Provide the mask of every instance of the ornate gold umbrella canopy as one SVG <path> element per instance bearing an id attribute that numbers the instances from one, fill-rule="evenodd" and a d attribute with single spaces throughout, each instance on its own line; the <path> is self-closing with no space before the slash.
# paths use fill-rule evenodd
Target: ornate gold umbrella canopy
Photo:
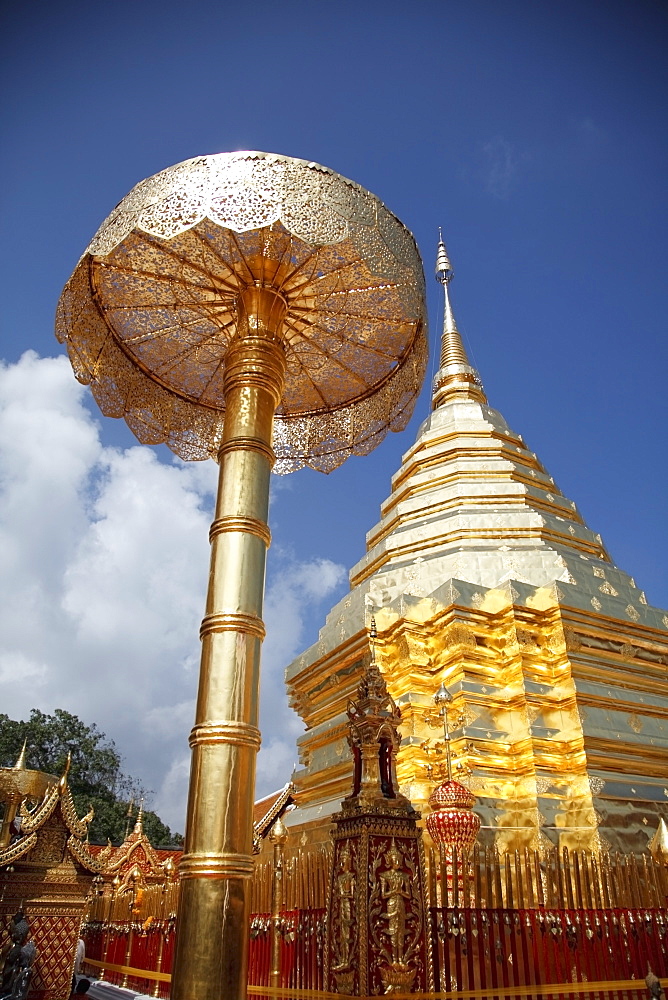
<path id="1" fill-rule="evenodd" d="M 422 267 L 413 236 L 374 195 L 322 166 L 277 155 L 245 152 L 200 157 L 178 164 L 138 184 L 102 224 L 64 290 L 58 307 L 56 335 L 66 345 L 77 379 L 89 385 L 104 415 L 125 418 L 142 444 L 165 443 L 184 460 L 218 455 L 225 407 L 224 360 L 237 328 L 237 304 L 240 293 L 250 285 L 270 286 L 279 292 L 287 307 L 281 335 L 287 362 L 285 386 L 276 414 L 274 441 L 278 472 L 288 472 L 305 465 L 328 472 L 352 454 L 368 454 L 390 429 L 401 430 L 407 423 L 424 374 L 427 355 Z"/>
<path id="2" fill-rule="evenodd" d="M 201 626 L 202 650 L 196 718 L 189 742 L 193 750 L 172 991 L 172 1000 L 237 1000 L 245 996 L 248 925 L 248 879 L 252 872 L 252 816 L 256 751 L 261 743 L 258 722 L 260 645 L 264 635 L 262 609 L 268 528 L 269 473 L 276 460 L 277 471 L 287 472 L 305 465 L 328 472 L 350 455 L 370 452 L 388 431 L 404 428 L 420 388 L 427 358 L 422 265 L 412 236 L 375 196 L 322 166 L 286 157 L 252 152 L 199 157 L 171 168 L 137 185 L 101 226 L 62 293 L 57 316 L 57 337 L 66 344 L 78 380 L 89 384 L 104 414 L 124 417 L 142 443 L 165 443 L 184 459 L 218 458 L 220 473 L 215 517 L 211 529 L 211 564 L 205 615 Z"/>

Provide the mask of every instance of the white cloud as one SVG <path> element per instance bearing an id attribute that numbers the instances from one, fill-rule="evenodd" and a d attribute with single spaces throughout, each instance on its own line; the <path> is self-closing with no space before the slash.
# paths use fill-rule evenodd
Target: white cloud
<path id="1" fill-rule="evenodd" d="M 28 351 L 16 365 L 0 365 L 0 575 L 0 707 L 12 718 L 26 718 L 33 706 L 48 712 L 63 707 L 105 731 L 123 753 L 128 771 L 156 790 L 155 807 L 170 826 L 182 830 L 189 763 L 187 736 L 193 719 L 199 657 L 198 628 L 203 611 L 208 562 L 208 530 L 217 474 L 215 463 L 160 462 L 154 451 L 139 446 L 123 450 L 103 446 L 98 426 L 85 405 L 85 389 L 76 383 L 65 358 L 44 358 Z M 258 768 L 258 795 L 286 782 L 295 756 L 294 740 L 302 725 L 286 704 L 282 668 L 298 650 L 305 618 L 341 581 L 344 569 L 325 560 L 298 563 L 280 550 L 274 553 L 266 602 L 267 638 L 263 655 L 262 725 L 265 745 Z"/>
<path id="2" fill-rule="evenodd" d="M 260 716 L 262 743 L 257 762 L 256 797 L 260 798 L 281 787 L 289 780 L 297 760 L 296 738 L 303 730 L 303 723 L 288 705 L 284 684 L 284 668 L 299 650 L 306 617 L 341 584 L 345 574 L 343 567 L 325 559 L 297 563 L 286 552 L 274 552 L 273 568 L 265 599 L 264 617 L 267 631 L 262 657 Z M 173 802 L 185 803 L 188 779 L 190 758 L 188 753 L 175 760 L 166 775 L 156 798 L 156 808 L 160 815 L 169 816 Z M 192 702 L 173 706 L 171 710 L 155 709 L 150 716 L 151 727 L 161 731 L 172 726 L 183 734 L 189 731 L 194 710 Z M 180 829 L 184 824 L 179 816 L 174 822 Z"/>
<path id="3" fill-rule="evenodd" d="M 507 199 L 521 164 L 527 158 L 526 154 L 520 154 L 513 145 L 501 136 L 497 136 L 482 145 L 482 149 L 486 162 L 482 172 L 485 186 L 488 193 L 503 200 Z"/>

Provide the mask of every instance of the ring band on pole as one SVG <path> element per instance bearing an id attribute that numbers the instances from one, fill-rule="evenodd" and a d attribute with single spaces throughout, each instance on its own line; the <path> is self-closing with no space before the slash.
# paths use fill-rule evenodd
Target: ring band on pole
<path id="1" fill-rule="evenodd" d="M 228 515 L 224 517 L 217 518 L 212 522 L 209 533 L 209 540 L 212 541 L 215 536 L 227 532 L 239 531 L 254 535 L 259 538 L 269 547 L 271 543 L 271 533 L 267 524 L 259 519 L 246 516 L 240 516 Z"/>
<path id="2" fill-rule="evenodd" d="M 220 613 L 205 616 L 200 627 L 200 639 L 209 634 L 227 632 L 241 632 L 265 640 L 266 630 L 262 619 L 255 615 L 239 613 Z"/>
<path id="3" fill-rule="evenodd" d="M 227 743 L 237 746 L 242 745 L 251 747 L 256 750 L 261 746 L 261 733 L 257 727 L 241 722 L 222 722 L 213 724 L 202 724 L 194 726 L 189 737 L 189 744 L 191 748 L 197 745 L 209 745 Z"/>
<path id="4" fill-rule="evenodd" d="M 181 879 L 204 878 L 241 878 L 246 879 L 251 878 L 254 870 L 254 860 L 246 855 L 239 854 L 217 855 L 195 855 L 183 855 L 179 865 L 179 874 Z"/>

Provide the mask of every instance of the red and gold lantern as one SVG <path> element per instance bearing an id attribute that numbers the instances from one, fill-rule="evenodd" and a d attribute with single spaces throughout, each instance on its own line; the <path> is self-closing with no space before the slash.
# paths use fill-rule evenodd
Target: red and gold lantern
<path id="1" fill-rule="evenodd" d="M 481 824 L 480 818 L 472 809 L 476 799 L 472 792 L 460 783 L 451 778 L 437 786 L 430 797 L 429 802 L 433 810 L 426 818 L 427 829 L 434 843 L 450 848 L 454 847 L 460 850 L 470 850 L 476 840 Z"/>

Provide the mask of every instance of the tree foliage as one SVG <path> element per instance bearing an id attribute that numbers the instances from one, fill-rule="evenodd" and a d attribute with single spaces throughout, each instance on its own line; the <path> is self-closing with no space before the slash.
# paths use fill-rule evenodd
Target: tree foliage
<path id="1" fill-rule="evenodd" d="M 93 806 L 95 813 L 90 829 L 90 841 L 106 843 L 107 839 L 118 845 L 124 839 L 127 827 L 132 828 L 138 805 L 145 793 L 140 784 L 123 773 L 121 756 L 115 745 L 95 724 L 87 725 L 71 713 L 57 708 L 51 716 L 33 708 L 27 721 L 15 721 L 0 712 L 0 766 L 10 767 L 15 764 L 26 740 L 27 767 L 59 776 L 64 772 L 69 753 L 71 757 L 69 784 L 78 813 L 82 817 Z M 173 845 L 182 841 L 180 834 L 173 834 L 154 812 L 144 811 L 144 830 L 154 847 Z"/>

